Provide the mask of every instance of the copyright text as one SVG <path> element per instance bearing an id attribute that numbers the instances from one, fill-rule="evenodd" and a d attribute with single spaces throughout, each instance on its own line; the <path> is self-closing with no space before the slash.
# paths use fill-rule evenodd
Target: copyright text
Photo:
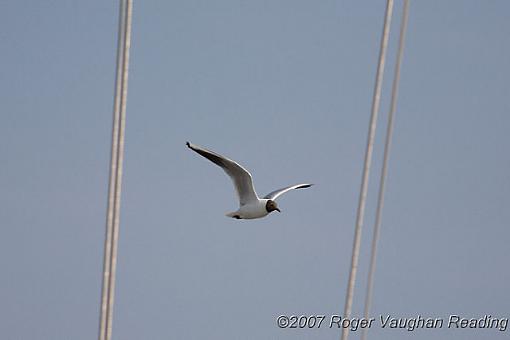
<path id="1" fill-rule="evenodd" d="M 328 316 L 324 315 L 281 315 L 276 318 L 276 323 L 279 328 L 299 329 L 328 328 L 340 329 L 343 328 L 354 332 L 366 328 L 371 328 L 375 325 L 383 329 L 397 329 L 411 331 L 418 329 L 439 329 L 443 328 L 452 329 L 491 329 L 501 331 L 506 331 L 508 324 L 508 317 L 504 318 L 494 317 L 488 314 L 478 317 L 467 317 L 454 314 L 444 317 L 424 317 L 420 315 L 409 317 L 400 317 L 387 314 L 381 315 L 376 318 L 372 317 L 368 318 L 347 318 L 337 315 L 332 315 Z"/>

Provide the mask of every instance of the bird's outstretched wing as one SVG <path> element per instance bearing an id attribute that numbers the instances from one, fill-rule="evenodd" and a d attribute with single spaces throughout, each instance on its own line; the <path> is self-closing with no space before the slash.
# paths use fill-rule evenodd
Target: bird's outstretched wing
<path id="1" fill-rule="evenodd" d="M 268 194 L 263 198 L 265 199 L 269 199 L 274 200 L 281 195 L 291 190 L 296 189 L 307 188 L 312 186 L 314 184 L 296 184 L 298 185 L 294 185 L 279 189 L 272 192 Z"/>
<path id="2" fill-rule="evenodd" d="M 253 186 L 251 174 L 239 164 L 234 161 L 196 145 L 186 142 L 186 145 L 191 149 L 222 168 L 231 178 L 234 184 L 239 200 L 241 206 L 253 201 L 257 201 L 259 199 Z"/>

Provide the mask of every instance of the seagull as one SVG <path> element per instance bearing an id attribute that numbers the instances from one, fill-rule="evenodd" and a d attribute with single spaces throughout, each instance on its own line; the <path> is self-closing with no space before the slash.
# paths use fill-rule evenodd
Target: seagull
<path id="1" fill-rule="evenodd" d="M 227 213 L 226 216 L 238 219 L 255 219 L 267 216 L 270 212 L 275 211 L 281 212 L 274 199 L 291 190 L 311 187 L 314 184 L 299 184 L 285 187 L 271 192 L 262 198 L 259 198 L 253 186 L 251 174 L 243 167 L 234 161 L 218 154 L 196 145 L 186 142 L 186 146 L 222 168 L 232 180 L 238 196 L 240 206 L 238 210 L 234 212 Z"/>

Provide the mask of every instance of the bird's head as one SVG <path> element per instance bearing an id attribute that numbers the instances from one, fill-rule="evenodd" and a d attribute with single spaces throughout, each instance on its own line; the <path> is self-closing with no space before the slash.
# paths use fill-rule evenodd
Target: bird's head
<path id="1" fill-rule="evenodd" d="M 279 208 L 278 207 L 276 202 L 272 200 L 268 200 L 266 204 L 266 209 L 268 213 L 269 213 L 275 210 L 279 212 L 281 212 Z"/>

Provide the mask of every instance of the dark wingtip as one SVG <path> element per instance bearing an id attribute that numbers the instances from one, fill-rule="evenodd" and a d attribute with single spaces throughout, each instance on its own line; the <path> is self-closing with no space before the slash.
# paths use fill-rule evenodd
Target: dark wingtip
<path id="1" fill-rule="evenodd" d="M 191 148 L 190 144 L 187 140 L 186 144 L 188 148 Z"/>
<path id="2" fill-rule="evenodd" d="M 304 188 L 308 188 L 314 185 L 315 184 L 306 184 L 301 186 L 300 185 L 299 189 Z"/>

